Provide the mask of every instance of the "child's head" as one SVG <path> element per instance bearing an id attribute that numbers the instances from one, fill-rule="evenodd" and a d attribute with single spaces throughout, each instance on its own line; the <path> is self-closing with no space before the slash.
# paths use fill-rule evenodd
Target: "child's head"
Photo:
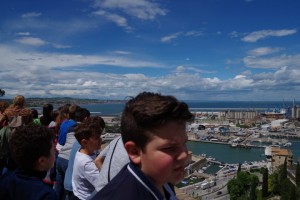
<path id="1" fill-rule="evenodd" d="M 97 150 L 101 148 L 101 141 L 102 143 L 101 135 L 105 127 L 105 123 L 103 119 L 98 116 L 94 116 L 96 117 L 91 117 L 85 121 L 85 122 L 78 125 L 75 129 L 75 136 L 82 148 L 86 149 L 89 153 L 93 153 L 96 149 Z"/>
<path id="2" fill-rule="evenodd" d="M 79 105 L 73 104 L 69 106 L 68 111 L 68 115 L 69 119 L 71 119 L 75 120 L 75 112 L 81 107 L 77 106 Z"/>
<path id="3" fill-rule="evenodd" d="M 53 131 L 43 126 L 38 126 L 30 124 L 25 126 L 18 127 L 12 135 L 10 142 L 10 151 L 13 158 L 17 165 L 22 168 L 30 171 L 34 170 L 39 171 L 46 171 L 53 167 L 55 159 L 55 146 L 53 142 L 55 135 Z"/>
<path id="4" fill-rule="evenodd" d="M 135 98 L 130 99 L 126 104 L 122 114 L 121 123 L 121 128 L 122 138 L 125 144 L 128 141 L 132 141 L 138 146 L 143 149 L 146 145 L 149 140 L 151 135 L 150 132 L 156 129 L 165 125 L 170 122 L 174 122 L 184 124 L 189 121 L 194 117 L 190 112 L 186 103 L 178 101 L 175 97 L 171 96 L 164 96 L 160 94 L 156 93 L 146 92 L 138 94 Z"/>
<path id="5" fill-rule="evenodd" d="M 87 110 L 84 108 L 78 107 L 75 112 L 75 121 L 79 122 L 83 122 L 88 116 L 87 115 Z"/>
<path id="6" fill-rule="evenodd" d="M 38 117 L 38 113 L 37 109 L 33 108 L 31 108 L 31 112 L 33 119 L 39 118 Z"/>
<path id="7" fill-rule="evenodd" d="M 193 117 L 188 108 L 187 104 L 179 101 L 172 96 L 165 96 L 154 93 L 144 92 L 127 102 L 123 111 L 121 122 L 122 139 L 131 161 L 135 164 L 140 167 L 144 174 L 150 178 L 159 189 L 166 182 L 176 183 L 183 178 L 185 164 L 187 157 L 187 147 L 186 149 L 187 136 L 185 130 L 186 122 L 190 121 Z"/>
<path id="8" fill-rule="evenodd" d="M 53 111 L 53 105 L 48 103 L 46 104 L 44 104 L 43 107 L 43 116 L 51 116 Z"/>

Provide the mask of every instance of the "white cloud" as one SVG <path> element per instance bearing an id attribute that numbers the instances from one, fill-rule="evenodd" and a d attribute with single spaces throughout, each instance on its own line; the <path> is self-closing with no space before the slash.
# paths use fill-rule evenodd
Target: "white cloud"
<path id="1" fill-rule="evenodd" d="M 205 34 L 201 31 L 197 31 L 193 30 L 192 31 L 182 32 L 178 32 L 165 36 L 161 38 L 161 42 L 168 43 L 166 42 L 171 42 L 172 40 L 177 38 L 181 36 L 192 37 L 197 37 L 202 36 Z"/>
<path id="2" fill-rule="evenodd" d="M 289 66 L 295 68 L 300 66 L 300 54 L 295 54 L 297 55 L 283 55 L 275 57 L 270 57 L 264 58 L 266 57 L 260 57 L 248 56 L 243 59 L 244 63 L 247 67 L 254 68 L 269 69 L 273 69 L 280 68 L 284 66 Z"/>
<path id="3" fill-rule="evenodd" d="M 152 20 L 156 18 L 156 17 L 160 15 L 162 16 L 166 15 L 167 11 L 166 9 L 160 8 L 160 5 L 152 1 L 146 0 L 96 0 L 95 2 L 95 6 L 101 8 L 101 9 L 116 10 L 120 10 L 125 13 L 136 18 L 144 20 Z"/>
<path id="4" fill-rule="evenodd" d="M 127 31 L 129 32 L 133 30 L 133 28 L 128 25 L 127 20 L 126 18 L 121 16 L 117 14 L 110 13 L 103 10 L 99 11 L 94 12 L 94 14 L 98 15 L 103 16 L 109 20 L 113 22 L 118 26 L 123 28 Z"/>
<path id="5" fill-rule="evenodd" d="M 71 48 L 73 46 L 67 45 L 65 45 L 52 43 L 52 45 L 54 48 L 61 49 Z"/>
<path id="6" fill-rule="evenodd" d="M 115 51 L 112 53 L 124 55 L 128 55 L 132 53 L 131 52 L 119 50 Z"/>
<path id="7" fill-rule="evenodd" d="M 204 35 L 205 34 L 201 31 L 189 31 L 184 34 L 187 36 L 197 36 L 195 37 L 200 36 Z"/>
<path id="8" fill-rule="evenodd" d="M 4 49 L 0 48 L 1 57 L 12 55 L 13 59 L 9 62 L 1 63 L 0 80 L 0 85 L 4 85 L 6 90 L 7 94 L 13 96 L 17 94 L 23 94 L 26 90 L 26 94 L 32 96 L 65 96 L 86 98 L 123 99 L 127 96 L 134 96 L 139 92 L 146 90 L 166 94 L 171 94 L 181 99 L 207 99 L 215 100 L 220 98 L 232 100 L 232 96 L 239 94 L 239 100 L 247 100 L 252 99 L 257 100 L 275 96 L 265 88 L 277 89 L 279 93 L 292 85 L 299 84 L 300 69 L 292 69 L 288 67 L 279 68 L 276 72 L 268 74 L 264 73 L 252 75 L 250 72 L 245 72 L 232 78 L 222 80 L 218 77 L 202 78 L 191 70 L 190 73 L 174 73 L 151 77 L 140 73 L 122 74 L 102 73 L 98 71 L 83 71 L 79 73 L 71 68 L 67 71 L 57 70 L 46 63 L 31 67 L 26 62 L 19 66 L 14 61 L 14 56 L 19 57 L 21 52 L 13 52 L 18 54 L 17 56 L 12 53 L 3 54 Z M 185 66 L 178 66 L 177 70 L 186 71 Z M 65 62 L 71 62 L 65 54 Z M 285 92 L 287 98 L 291 97 Z M 51 65 L 56 64 L 53 60 Z M 39 58 L 43 55 L 39 53 Z M 5 64 L 6 68 L 2 68 Z"/>
<path id="9" fill-rule="evenodd" d="M 19 39 L 14 40 L 16 41 L 16 42 L 27 45 L 39 47 L 40 46 L 46 45 L 50 45 L 55 48 L 58 49 L 63 49 L 70 48 L 73 46 L 67 45 L 58 44 L 54 43 L 48 42 L 39 38 L 33 37 L 23 37 Z"/>
<path id="10" fill-rule="evenodd" d="M 39 38 L 31 37 L 23 37 L 19 39 L 16 39 L 15 41 L 20 43 L 23 44 L 35 46 L 40 46 L 48 44 L 49 43 Z"/>
<path id="11" fill-rule="evenodd" d="M 260 56 L 267 55 L 278 52 L 281 50 L 282 50 L 282 48 L 278 48 L 264 47 L 260 47 L 249 51 L 248 54 L 254 56 Z"/>
<path id="12" fill-rule="evenodd" d="M 233 31 L 229 33 L 229 35 L 231 38 L 235 38 L 240 37 L 241 34 L 240 33 L 236 31 Z"/>
<path id="13" fill-rule="evenodd" d="M 25 36 L 29 36 L 30 34 L 30 32 L 19 32 L 17 33 L 16 34 L 16 35 Z"/>
<path id="14" fill-rule="evenodd" d="M 161 42 L 171 42 L 171 40 L 175 39 L 181 35 L 183 33 L 179 32 L 176 32 L 178 33 L 174 33 L 172 34 L 161 38 Z"/>
<path id="15" fill-rule="evenodd" d="M 104 65 L 137 68 L 142 67 L 149 67 L 160 68 L 165 67 L 160 63 L 148 61 L 128 58 L 129 57 L 98 55 L 100 56 L 92 55 L 84 55 L 53 53 L 42 53 L 31 51 L 24 51 L 20 49 L 14 48 L 7 46 L 0 45 L 0 54 L 1 58 L 0 69 L 14 69 L 11 67 L 16 67 L 15 71 L 16 70 L 23 69 L 23 67 L 31 67 L 35 66 L 39 68 L 46 69 L 54 69 L 59 67 L 61 69 L 65 68 L 78 67 L 83 67 L 93 65 Z"/>
<path id="16" fill-rule="evenodd" d="M 216 73 L 213 71 L 209 71 L 200 69 L 200 68 L 188 66 L 184 66 L 180 65 L 182 66 L 177 66 L 175 70 L 176 73 L 192 72 L 195 73 Z"/>
<path id="17" fill-rule="evenodd" d="M 42 15 L 42 13 L 38 12 L 28 12 L 30 13 L 25 13 L 20 16 L 23 18 L 29 18 L 38 17 Z"/>
<path id="18" fill-rule="evenodd" d="M 297 30 L 295 29 L 283 29 L 281 30 L 265 30 L 255 31 L 247 35 L 241 39 L 242 41 L 247 42 L 255 42 L 261 39 L 262 39 L 273 36 L 274 37 L 280 37 L 290 35 L 297 33 Z"/>

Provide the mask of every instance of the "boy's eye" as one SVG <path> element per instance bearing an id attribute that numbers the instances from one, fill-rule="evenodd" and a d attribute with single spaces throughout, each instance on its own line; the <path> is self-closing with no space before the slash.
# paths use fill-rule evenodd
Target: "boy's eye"
<path id="1" fill-rule="evenodd" d="M 161 150 L 165 151 L 174 151 L 175 149 L 175 147 L 173 146 L 168 146 L 170 147 L 166 147 Z"/>

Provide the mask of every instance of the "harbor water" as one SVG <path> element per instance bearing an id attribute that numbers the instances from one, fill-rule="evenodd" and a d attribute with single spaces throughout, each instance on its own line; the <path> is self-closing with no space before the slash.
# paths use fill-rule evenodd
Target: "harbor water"
<path id="1" fill-rule="evenodd" d="M 264 148 L 234 148 L 229 145 L 225 144 L 206 143 L 195 141 L 189 141 L 187 145 L 187 146 L 190 152 L 191 150 L 193 154 L 198 155 L 205 154 L 207 158 L 208 157 L 211 157 L 218 161 L 231 164 L 244 163 L 245 161 L 249 162 L 256 161 L 260 161 L 265 160 L 264 152 Z"/>
<path id="2" fill-rule="evenodd" d="M 193 154 L 198 155 L 205 154 L 207 158 L 208 157 L 211 157 L 218 161 L 233 164 L 248 162 L 259 161 L 265 160 L 266 156 L 265 158 L 264 152 L 265 148 L 234 148 L 229 145 L 225 144 L 206 143 L 197 141 L 189 141 L 187 145 L 189 151 L 192 151 Z M 297 163 L 297 160 L 300 156 L 300 140 L 289 140 L 292 144 L 292 146 L 287 148 L 292 151 L 293 155 L 293 161 Z M 283 147 L 281 148 L 285 148 L 287 147 Z"/>

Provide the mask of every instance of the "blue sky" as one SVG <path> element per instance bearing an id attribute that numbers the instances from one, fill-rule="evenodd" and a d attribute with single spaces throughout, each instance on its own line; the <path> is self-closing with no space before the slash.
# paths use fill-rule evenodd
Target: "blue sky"
<path id="1" fill-rule="evenodd" d="M 290 101 L 300 99 L 300 39 L 299 35 L 300 1 L 296 0 L 157 0 L 75 0 L 62 1 L 58 0 L 46 1 L 2 0 L 0 10 L 0 87 L 6 91 L 6 98 L 21 94 L 27 97 L 70 97 L 108 99 L 123 99 L 127 96 L 133 96 L 142 91 L 150 91 L 173 95 L 180 99 L 191 100 L 283 100 Z"/>

